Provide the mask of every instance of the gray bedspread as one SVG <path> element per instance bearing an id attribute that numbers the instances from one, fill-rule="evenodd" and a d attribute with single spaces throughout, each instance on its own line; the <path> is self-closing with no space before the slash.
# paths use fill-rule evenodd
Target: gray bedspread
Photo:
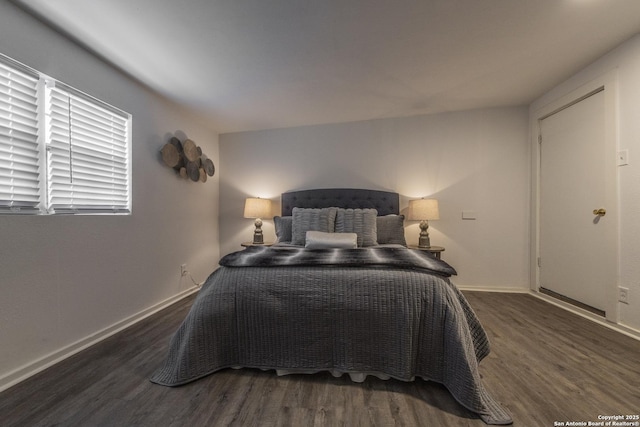
<path id="1" fill-rule="evenodd" d="M 330 370 L 345 372 L 383 373 L 400 380 L 411 381 L 418 377 L 444 384 L 459 403 L 479 415 L 487 424 L 510 424 L 511 418 L 483 387 L 477 363 L 489 353 L 489 343 L 481 325 L 464 297 L 447 278 L 417 269 L 383 267 L 321 266 L 247 267 L 221 267 L 211 275 L 203 286 L 187 317 L 172 339 L 168 355 L 163 365 L 150 379 L 154 383 L 170 386 L 185 384 L 224 368 L 240 366 L 253 368 L 309 371 Z"/>

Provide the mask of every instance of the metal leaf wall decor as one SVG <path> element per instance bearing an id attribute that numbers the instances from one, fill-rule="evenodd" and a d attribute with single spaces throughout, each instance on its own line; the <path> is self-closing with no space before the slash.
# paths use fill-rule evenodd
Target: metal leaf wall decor
<path id="1" fill-rule="evenodd" d="M 162 157 L 164 163 L 178 172 L 181 177 L 196 182 L 206 182 L 208 177 L 214 176 L 215 168 L 212 160 L 207 157 L 202 151 L 201 147 L 197 146 L 191 139 L 185 139 L 183 143 L 177 137 L 172 137 L 168 143 L 164 145 L 161 151 Z"/>

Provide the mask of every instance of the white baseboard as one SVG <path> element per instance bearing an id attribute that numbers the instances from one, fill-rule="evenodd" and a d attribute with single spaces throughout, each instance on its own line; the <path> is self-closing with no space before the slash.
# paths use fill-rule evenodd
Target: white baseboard
<path id="1" fill-rule="evenodd" d="M 527 288 L 519 287 L 497 287 L 475 286 L 460 286 L 456 285 L 457 288 L 462 291 L 469 291 L 488 292 L 511 293 L 528 293 L 531 291 Z"/>
<path id="2" fill-rule="evenodd" d="M 34 375 L 111 336 L 158 312 L 176 302 L 198 291 L 200 286 L 194 286 L 153 306 L 141 311 L 110 326 L 76 342 L 29 363 L 0 377 L 0 392 L 4 391 Z"/>
<path id="3" fill-rule="evenodd" d="M 505 293 L 526 293 L 551 304 L 564 309 L 582 317 L 595 322 L 608 328 L 640 341 L 640 330 L 639 330 L 620 324 L 609 322 L 599 316 L 575 306 L 539 292 L 526 288 L 485 287 L 463 286 L 456 286 L 462 291 L 494 292 Z"/>
<path id="4" fill-rule="evenodd" d="M 640 331 L 623 325 L 618 323 L 614 323 L 610 322 L 605 319 L 590 312 L 545 294 L 532 290 L 528 290 L 528 292 L 535 297 L 585 318 L 595 322 L 601 325 L 640 341 Z"/>

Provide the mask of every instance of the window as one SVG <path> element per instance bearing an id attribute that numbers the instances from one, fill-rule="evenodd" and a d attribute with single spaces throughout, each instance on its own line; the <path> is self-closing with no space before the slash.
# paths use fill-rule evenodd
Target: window
<path id="1" fill-rule="evenodd" d="M 129 212 L 128 151 L 128 116 L 97 100 L 91 99 L 64 85 L 51 83 L 47 85 L 46 93 L 47 139 L 47 165 L 48 169 L 47 202 L 48 208 L 56 213 L 91 212 Z"/>
<path id="2" fill-rule="evenodd" d="M 131 213 L 130 183 L 131 115 L 40 73 L 34 71 L 0 55 L 0 213 L 84 214 L 101 213 Z"/>
<path id="3" fill-rule="evenodd" d="M 8 61 L 1 61 L 0 66 L 0 212 L 31 213 L 38 213 L 40 206 L 40 185 L 39 162 L 40 158 L 39 133 L 38 85 L 39 76 L 27 69 Z"/>

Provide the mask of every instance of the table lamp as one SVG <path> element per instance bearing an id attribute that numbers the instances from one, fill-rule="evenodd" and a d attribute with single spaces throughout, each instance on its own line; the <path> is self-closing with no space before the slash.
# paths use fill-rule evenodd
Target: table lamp
<path id="1" fill-rule="evenodd" d="M 421 221 L 420 225 L 419 248 L 428 248 L 431 246 L 428 231 L 428 220 L 439 220 L 439 214 L 438 201 L 435 199 L 426 199 L 413 200 L 409 201 L 409 210 L 408 219 L 411 220 Z"/>
<path id="2" fill-rule="evenodd" d="M 255 198 L 247 198 L 245 202 L 244 213 L 244 218 L 255 218 L 255 229 L 253 239 L 253 244 L 264 244 L 263 233 L 261 229 L 262 223 L 262 218 L 271 218 L 271 201 L 267 199 Z"/>

